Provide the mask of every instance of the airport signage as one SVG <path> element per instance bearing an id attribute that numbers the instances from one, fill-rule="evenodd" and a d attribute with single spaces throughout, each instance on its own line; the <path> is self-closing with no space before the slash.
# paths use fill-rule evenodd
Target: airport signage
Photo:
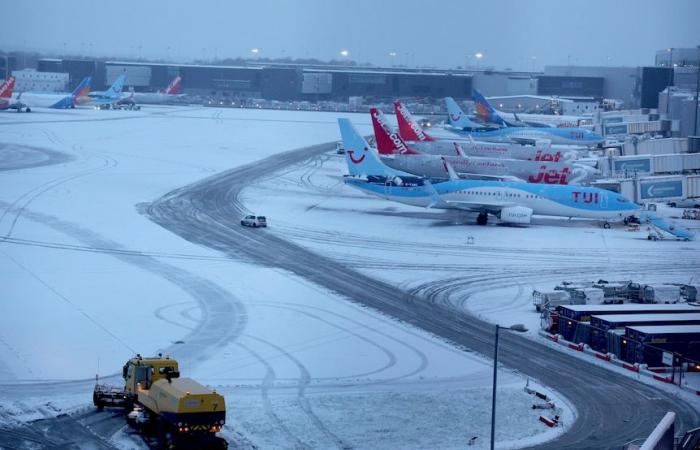
<path id="1" fill-rule="evenodd" d="M 627 134 L 627 125 L 625 124 L 623 125 L 622 125 L 605 126 L 605 134 L 608 135 L 620 135 Z"/>
<path id="2" fill-rule="evenodd" d="M 669 352 L 663 352 L 662 355 L 662 364 L 669 366 L 673 366 L 673 354 Z"/>
<path id="3" fill-rule="evenodd" d="M 618 159 L 614 160 L 614 173 L 625 172 L 651 173 L 651 157 L 643 157 L 645 158 L 629 159 Z"/>
<path id="4" fill-rule="evenodd" d="M 611 117 L 603 119 L 603 122 L 605 125 L 613 123 L 621 123 L 623 122 L 623 118 L 618 116 L 619 117 Z"/>
<path id="5" fill-rule="evenodd" d="M 639 191 L 640 199 L 680 198 L 683 198 L 683 179 L 673 179 L 675 180 L 653 181 L 640 181 L 639 186 Z"/>

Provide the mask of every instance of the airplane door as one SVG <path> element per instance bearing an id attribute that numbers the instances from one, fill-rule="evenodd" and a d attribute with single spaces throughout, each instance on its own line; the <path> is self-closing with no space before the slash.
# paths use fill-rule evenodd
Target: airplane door
<path id="1" fill-rule="evenodd" d="M 500 189 L 496 191 L 496 197 L 497 201 L 501 202 L 503 199 L 503 193 L 501 189 Z"/>
<path id="2" fill-rule="evenodd" d="M 601 200 L 601 208 L 603 209 L 607 209 L 608 205 L 608 195 L 603 193 Z"/>

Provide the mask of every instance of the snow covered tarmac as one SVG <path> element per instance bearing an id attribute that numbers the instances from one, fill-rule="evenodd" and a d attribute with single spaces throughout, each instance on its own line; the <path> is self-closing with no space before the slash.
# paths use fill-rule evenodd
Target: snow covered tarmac
<path id="1" fill-rule="evenodd" d="M 44 148 L 67 156 L 56 164 L 23 168 L 17 165 L 1 173 L 0 269 L 5 287 L 5 313 L 0 319 L 0 390 L 3 399 L 0 419 L 4 422 L 53 414 L 40 406 L 49 401 L 58 412 L 89 401 L 93 373 L 114 374 L 134 352 L 151 353 L 164 349 L 181 359 L 183 375 L 195 377 L 226 392 L 229 408 L 228 437 L 237 442 L 251 442 L 264 448 L 317 447 L 394 448 L 461 447 L 474 435 L 481 446 L 488 444 L 490 361 L 455 348 L 426 333 L 355 304 L 284 270 L 250 264 L 246 257 L 236 258 L 189 242 L 155 224 L 142 214 L 148 203 L 171 190 L 231 167 L 237 167 L 283 151 L 338 139 L 335 114 L 192 108 L 145 108 L 140 112 L 81 110 L 0 115 L 0 135 L 3 144 Z M 531 398 L 523 393 L 524 378 L 502 369 L 499 381 L 499 422 L 498 437 L 503 446 L 528 445 L 554 435 L 538 425 Z M 251 197 L 244 191 L 246 207 L 269 217 L 272 229 L 284 224 L 285 211 L 267 210 L 266 198 Z M 314 205 L 319 196 L 313 188 L 307 197 Z M 354 118 L 369 132 L 365 115 Z M 574 419 L 567 411 L 565 425 Z"/>

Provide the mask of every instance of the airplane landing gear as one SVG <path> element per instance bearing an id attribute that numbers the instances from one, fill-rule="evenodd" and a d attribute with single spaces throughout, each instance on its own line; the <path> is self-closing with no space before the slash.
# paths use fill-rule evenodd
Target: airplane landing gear
<path id="1" fill-rule="evenodd" d="M 610 229 L 611 227 L 610 223 L 606 221 L 606 222 L 603 223 L 603 228 L 606 229 Z"/>
<path id="2" fill-rule="evenodd" d="M 488 221 L 488 214 L 484 212 L 478 214 L 476 221 L 477 225 L 487 225 Z"/>

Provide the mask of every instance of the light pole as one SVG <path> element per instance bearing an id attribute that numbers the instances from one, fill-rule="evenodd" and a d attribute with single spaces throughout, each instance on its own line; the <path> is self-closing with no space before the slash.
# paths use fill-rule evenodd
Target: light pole
<path id="1" fill-rule="evenodd" d="M 484 53 L 478 52 L 474 55 L 477 61 L 477 69 L 479 69 L 479 65 L 480 61 L 483 57 L 484 55 L 482 54 Z"/>
<path id="2" fill-rule="evenodd" d="M 700 61 L 697 67 L 697 71 L 696 92 L 695 97 L 694 128 L 694 136 L 698 136 L 698 112 L 700 97 Z"/>
<path id="3" fill-rule="evenodd" d="M 494 450 L 495 440 L 495 425 L 496 403 L 497 371 L 498 357 L 499 330 L 502 328 L 508 330 L 519 332 L 526 332 L 527 328 L 522 324 L 515 324 L 509 327 L 502 327 L 497 324 L 495 331 L 494 356 L 493 384 L 492 389 L 492 403 L 491 426 L 491 432 L 490 449 Z"/>
<path id="4" fill-rule="evenodd" d="M 259 48 L 253 48 L 250 50 L 253 55 L 254 59 L 257 60 L 258 58 L 259 52 L 260 52 Z"/>
<path id="5" fill-rule="evenodd" d="M 666 119 L 670 120 L 670 97 L 671 85 L 673 82 L 674 71 L 673 60 L 673 48 L 668 48 L 669 56 L 669 68 L 670 66 L 669 79 L 667 89 L 667 115 Z"/>
<path id="6" fill-rule="evenodd" d="M 397 53 L 392 51 L 388 54 L 390 57 L 391 63 L 391 67 L 395 67 L 395 58 L 397 55 Z"/>

